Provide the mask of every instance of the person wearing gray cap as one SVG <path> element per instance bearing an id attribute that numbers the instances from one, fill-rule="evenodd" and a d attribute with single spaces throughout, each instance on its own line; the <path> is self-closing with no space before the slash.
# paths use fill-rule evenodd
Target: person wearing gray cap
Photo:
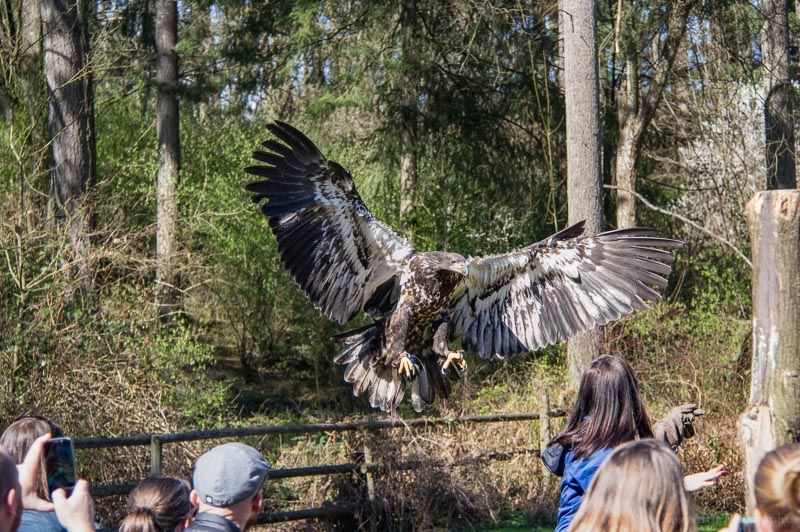
<path id="1" fill-rule="evenodd" d="M 243 532 L 253 525 L 260 511 L 262 502 L 261 488 L 268 474 L 271 465 L 252 447 L 239 443 L 227 443 L 216 447 L 201 456 L 196 462 L 192 479 L 193 489 L 190 496 L 192 504 L 200 509 L 194 521 L 184 532 Z"/>

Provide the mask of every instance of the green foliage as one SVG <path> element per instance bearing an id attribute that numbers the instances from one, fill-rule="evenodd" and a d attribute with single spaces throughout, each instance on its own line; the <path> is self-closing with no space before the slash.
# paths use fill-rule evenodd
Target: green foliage
<path id="1" fill-rule="evenodd" d="M 365 398 L 356 399 L 330 360 L 338 347 L 328 339 L 340 330 L 316 311 L 283 267 L 267 222 L 244 189 L 251 152 L 270 136 L 264 123 L 279 117 L 306 131 L 328 157 L 351 169 L 361 195 L 373 214 L 424 250 L 445 249 L 473 255 L 500 252 L 540 240 L 566 220 L 564 103 L 555 2 L 259 2 L 192 0 L 179 4 L 181 164 L 177 250 L 182 311 L 168 323 L 158 321 L 153 305 L 157 154 L 155 123 L 154 18 L 152 2 L 100 3 L 92 29 L 98 179 L 91 192 L 95 220 L 92 259 L 96 290 L 81 294 L 69 262 L 73 250 L 48 219 L 49 169 L 46 89 L 37 58 L 30 67 L 16 49 L 18 0 L 0 15 L 0 288 L 0 415 L 9 420 L 25 409 L 50 413 L 75 435 L 118 434 L 253 423 L 286 423 L 371 413 Z M 687 229 L 675 218 L 640 209 L 639 222 L 688 241 L 678 258 L 667 302 L 608 327 L 606 349 L 632 360 L 654 415 L 679 402 L 698 400 L 709 412 L 705 436 L 684 458 L 699 469 L 711 458 L 735 467 L 731 421 L 746 400 L 751 271 L 732 252 Z M 758 82 L 757 42 L 759 15 L 752 5 L 713 2 L 693 5 L 684 61 L 675 68 L 637 170 L 643 196 L 706 224 L 693 212 L 680 149 L 701 136 L 705 126 L 693 112 L 713 106 L 713 81 Z M 496 363 L 471 357 L 469 375 L 454 385 L 453 399 L 426 410 L 430 415 L 538 410 L 547 389 L 552 407 L 570 405 L 562 345 Z M 599 4 L 605 123 L 602 132 L 608 172 L 618 135 L 616 107 L 626 76 L 614 49 L 616 3 Z M 398 494 L 430 494 L 391 507 L 417 525 L 436 501 L 461 502 L 462 520 L 484 515 L 453 492 L 454 479 L 439 471 L 412 483 L 397 476 Z M 621 37 L 637 44 L 643 69 L 652 68 L 649 45 L 663 33 L 663 17 L 680 2 L 623 4 Z M 360 451 L 328 434 L 288 441 L 274 438 L 272 460 L 303 467 L 326 456 L 342 463 Z M 524 508 L 546 497 L 546 489 L 516 478 L 519 468 L 507 471 L 508 492 L 481 493 L 504 508 L 499 527 L 518 530 L 535 524 Z M 286 480 L 270 494 L 275 500 L 301 499 L 310 492 L 348 494 L 348 489 Z M 413 190 L 400 190 L 401 159 L 413 155 L 417 178 Z M 700 494 L 700 503 L 721 511 L 741 504 L 730 494 L 713 501 Z M 401 219 L 399 204 L 410 194 L 413 214 Z M 425 523 L 454 523 L 442 513 Z M 722 183 L 715 204 L 726 201 Z M 613 218 L 613 201 L 607 201 L 607 219 Z M 416 416 L 405 403 L 400 416 Z M 417 452 L 417 448 L 397 448 L 386 452 Z"/>

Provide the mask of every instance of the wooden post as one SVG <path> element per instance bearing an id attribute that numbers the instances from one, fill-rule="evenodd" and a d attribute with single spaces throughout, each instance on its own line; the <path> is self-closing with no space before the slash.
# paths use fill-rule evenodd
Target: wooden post
<path id="1" fill-rule="evenodd" d="M 540 430 L 540 452 L 543 452 L 551 439 L 551 429 L 549 413 L 550 409 L 549 396 L 546 384 L 540 384 L 540 395 L 542 398 L 540 405 L 540 416 L 539 420 Z"/>
<path id="2" fill-rule="evenodd" d="M 367 488 L 368 499 L 371 503 L 375 503 L 375 490 L 373 474 L 370 468 L 373 464 L 373 462 L 371 450 L 368 444 L 368 433 L 365 432 L 363 442 L 363 453 L 364 461 L 361 468 L 362 473 L 365 477 Z"/>
<path id="3" fill-rule="evenodd" d="M 163 470 L 162 443 L 160 438 L 153 436 L 151 439 L 151 475 L 155 476 L 159 476 L 162 474 Z"/>
<path id="4" fill-rule="evenodd" d="M 753 479 L 760 460 L 766 452 L 782 444 L 800 440 L 800 189 L 760 191 L 747 203 L 746 215 L 750 228 L 753 259 L 753 353 L 749 404 L 739 421 L 740 440 L 743 446 L 748 515 L 754 510 Z"/>

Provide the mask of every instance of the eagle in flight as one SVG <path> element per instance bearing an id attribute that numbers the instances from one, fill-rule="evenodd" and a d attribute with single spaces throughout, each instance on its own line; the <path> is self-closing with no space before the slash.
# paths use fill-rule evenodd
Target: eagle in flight
<path id="1" fill-rule="evenodd" d="M 346 366 L 344 379 L 353 385 L 354 396 L 367 393 L 371 406 L 393 413 L 408 389 L 416 412 L 439 395 L 446 398 L 450 389 L 449 372 L 467 369 L 463 350 L 452 351 L 448 344 L 453 341 L 485 358 L 500 358 L 539 349 L 610 322 L 662 298 L 657 290 L 665 290 L 674 255 L 668 249 L 680 247 L 683 242 L 658 237 L 657 231 L 643 228 L 623 229 L 583 237 L 583 221 L 534 244 L 502 254 L 466 258 L 456 253 L 415 251 L 407 240 L 374 218 L 361 199 L 349 170 L 326 158 L 304 134 L 286 123 L 278 121 L 267 126 L 275 137 L 261 144 L 267 151 L 255 151 L 252 157 L 265 164 L 246 167 L 245 172 L 264 179 L 246 185 L 256 203 L 267 200 L 260 206 L 276 238 L 282 262 L 319 311 L 341 326 L 363 310 L 373 317 L 374 323 L 333 337 L 344 345 L 333 361 Z"/>

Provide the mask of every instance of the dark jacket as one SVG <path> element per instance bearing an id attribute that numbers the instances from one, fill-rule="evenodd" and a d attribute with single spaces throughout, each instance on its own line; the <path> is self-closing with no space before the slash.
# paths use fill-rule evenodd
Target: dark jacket
<path id="1" fill-rule="evenodd" d="M 186 532 L 241 532 L 241 530 L 231 521 L 223 517 L 213 514 L 204 512 L 198 514 L 192 524 L 183 531 Z"/>

